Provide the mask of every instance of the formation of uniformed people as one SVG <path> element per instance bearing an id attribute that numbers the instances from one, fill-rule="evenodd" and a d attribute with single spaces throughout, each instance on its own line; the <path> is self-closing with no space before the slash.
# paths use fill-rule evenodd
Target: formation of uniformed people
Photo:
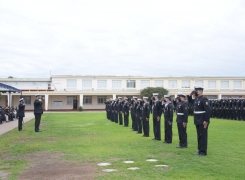
<path id="1" fill-rule="evenodd" d="M 210 122 L 211 110 L 210 104 L 207 98 L 203 97 L 203 88 L 195 86 L 195 90 L 188 97 L 184 94 L 179 94 L 172 103 L 170 96 L 166 95 L 161 99 L 158 98 L 158 93 L 153 93 L 152 98 L 148 101 L 149 97 L 144 97 L 140 99 L 135 96 L 132 97 L 132 99 L 126 97 L 123 99 L 119 97 L 115 99 L 108 99 L 105 104 L 106 113 L 107 119 L 120 125 L 129 126 L 129 114 L 130 112 L 132 123 L 131 127 L 132 131 L 137 131 L 137 134 L 142 134 L 143 132 L 143 137 L 149 137 L 150 127 L 150 114 L 152 114 L 153 126 L 153 132 L 154 136 L 153 140 L 161 141 L 161 118 L 163 114 L 164 120 L 164 139 L 163 143 L 167 144 L 171 144 L 173 135 L 172 130 L 172 126 L 173 122 L 174 112 L 176 112 L 176 119 L 179 138 L 179 145 L 175 148 L 183 148 L 183 149 L 188 147 L 187 135 L 187 131 L 188 115 L 194 115 L 194 123 L 196 127 L 198 143 L 198 150 L 197 155 L 203 156 L 207 155 L 207 143 L 208 127 Z M 190 106 L 193 110 L 191 113 Z M 117 121 L 119 116 L 119 122 Z"/>
<path id="2" fill-rule="evenodd" d="M 219 99 L 221 100 L 214 99 L 210 100 L 211 113 L 211 117 L 214 118 L 224 119 L 237 120 L 245 120 L 245 100 L 243 99 L 236 99 L 230 98 L 232 99 Z"/>

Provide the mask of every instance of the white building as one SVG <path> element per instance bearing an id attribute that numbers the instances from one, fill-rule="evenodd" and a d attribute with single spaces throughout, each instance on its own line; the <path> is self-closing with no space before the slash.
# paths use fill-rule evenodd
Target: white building
<path id="1" fill-rule="evenodd" d="M 140 96 L 140 90 L 147 87 L 163 87 L 169 90 L 169 94 L 172 96 L 176 96 L 180 92 L 188 94 L 193 90 L 194 85 L 199 85 L 204 87 L 204 93 L 208 98 L 215 99 L 227 98 L 231 97 L 236 98 L 245 98 L 245 84 L 244 86 L 245 77 L 152 77 L 130 76 L 82 76 L 60 75 L 54 75 L 47 79 L 38 79 L 28 78 L 30 79 L 6 78 L 0 79 L 0 82 L 13 86 L 22 90 L 22 94 L 26 100 L 26 110 L 33 110 L 33 102 L 35 98 L 35 94 L 39 93 L 43 96 L 44 102 L 44 110 L 68 110 L 77 109 L 79 105 L 86 109 L 104 109 L 104 100 L 111 97 L 115 98 L 118 96 Z M 13 94 L 12 100 L 12 104 L 15 108 L 18 104 L 18 101 L 20 97 L 20 94 Z M 7 94 L 2 94 L 3 98 L 0 101 L 0 105 L 5 106 L 8 104 L 7 99 Z"/>

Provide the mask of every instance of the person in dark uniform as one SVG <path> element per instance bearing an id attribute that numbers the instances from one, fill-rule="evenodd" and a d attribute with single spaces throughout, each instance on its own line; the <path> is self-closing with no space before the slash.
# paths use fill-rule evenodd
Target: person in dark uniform
<path id="1" fill-rule="evenodd" d="M 164 95 L 164 100 L 165 104 L 163 109 L 164 115 L 164 119 L 165 135 L 164 142 L 162 143 L 166 143 L 168 144 L 172 143 L 172 130 L 173 114 L 174 108 L 169 95 Z"/>
<path id="2" fill-rule="evenodd" d="M 159 140 L 160 142 L 161 138 L 161 133 L 160 128 L 161 130 L 160 126 L 161 114 L 162 113 L 161 108 L 161 103 L 158 99 L 158 93 L 153 93 L 152 102 L 151 100 L 153 115 L 153 126 L 154 138 L 151 140 Z"/>
<path id="3" fill-rule="evenodd" d="M 137 98 L 138 97 L 134 96 L 133 97 L 131 100 L 130 104 L 130 108 L 132 123 L 132 130 L 135 131 L 136 127 L 135 126 L 136 116 L 135 116 L 136 102 Z"/>
<path id="4" fill-rule="evenodd" d="M 150 110 L 150 106 L 148 102 L 148 97 L 143 97 L 144 105 L 143 103 L 142 112 L 143 130 L 143 134 L 144 133 L 143 137 L 149 137 L 149 124 Z"/>
<path id="5" fill-rule="evenodd" d="M 41 132 L 41 130 L 39 128 L 42 114 L 43 114 L 42 104 L 42 100 L 40 94 L 38 94 L 37 93 L 36 98 L 34 102 L 34 107 L 35 123 L 35 132 Z"/>
<path id="6" fill-rule="evenodd" d="M 179 98 L 179 103 L 177 109 L 177 123 L 179 138 L 179 146 L 175 147 L 178 148 L 187 148 L 187 132 L 188 115 L 188 105 L 185 99 L 186 96 L 183 94 L 178 94 Z"/>
<path id="7" fill-rule="evenodd" d="M 210 108 L 208 99 L 203 96 L 203 88 L 199 86 L 195 86 L 194 88 L 195 90 L 191 92 L 191 97 L 194 93 L 195 97 L 194 102 L 194 122 L 196 126 L 197 135 L 198 145 L 198 152 L 195 154 L 201 156 L 205 156 L 207 155 L 208 135 L 208 129 L 210 122 Z M 189 99 L 189 101 L 193 101 L 193 99 Z"/>
<path id="8" fill-rule="evenodd" d="M 125 97 L 124 100 L 125 100 L 123 104 L 123 108 L 124 120 L 124 126 L 127 127 L 128 127 L 128 123 L 129 111 L 129 107 L 128 98 Z"/>
<path id="9" fill-rule="evenodd" d="M 112 99 L 111 108 L 111 121 L 114 122 L 115 122 L 115 114 L 114 116 L 115 110 L 114 111 L 115 108 L 114 103 L 115 105 L 115 101 L 116 100 Z"/>
<path id="10" fill-rule="evenodd" d="M 143 103 L 142 105 L 142 99 L 138 99 L 138 101 L 136 109 L 136 116 L 138 128 L 136 129 L 138 129 L 137 134 L 142 134 L 142 107 Z"/>
<path id="11" fill-rule="evenodd" d="M 114 122 L 117 123 L 118 123 L 118 99 L 115 99 L 114 106 Z"/>
<path id="12" fill-rule="evenodd" d="M 108 112 L 109 104 L 109 100 L 107 98 L 105 104 L 106 117 L 109 121 L 109 110 Z"/>
<path id="13" fill-rule="evenodd" d="M 18 130 L 21 131 L 22 131 L 23 117 L 25 117 L 25 105 L 24 100 L 22 97 L 19 101 L 19 106 L 18 107 L 19 111 L 18 109 L 19 113 L 18 126 Z"/>
<path id="14" fill-rule="evenodd" d="M 123 105 L 122 98 L 123 97 L 118 97 L 119 101 L 118 102 L 118 109 L 119 121 L 119 125 L 123 125 L 122 112 Z"/>

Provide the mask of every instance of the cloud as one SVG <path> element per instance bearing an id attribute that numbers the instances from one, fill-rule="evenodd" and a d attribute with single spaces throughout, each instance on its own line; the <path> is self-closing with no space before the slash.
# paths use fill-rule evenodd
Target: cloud
<path id="1" fill-rule="evenodd" d="M 153 76 L 236 76 L 244 76 L 243 68 L 245 64 L 244 58 L 245 38 L 245 3 L 241 0 L 230 1 L 220 0 L 208 1 L 194 0 L 184 1 L 178 0 L 172 1 L 120 1 L 23 1 L 0 1 L 0 50 L 1 78 L 11 75 L 15 77 L 50 77 L 50 71 L 56 75 L 64 75 L 68 74 L 75 75 L 130 75 Z"/>

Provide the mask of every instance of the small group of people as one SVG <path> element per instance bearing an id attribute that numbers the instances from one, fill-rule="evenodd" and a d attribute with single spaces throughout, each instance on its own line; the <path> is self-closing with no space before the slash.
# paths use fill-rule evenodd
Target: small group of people
<path id="1" fill-rule="evenodd" d="M 21 131 L 24 123 L 25 111 L 25 101 L 22 97 L 19 101 L 19 103 L 18 108 L 15 109 L 16 115 L 13 117 L 12 117 L 11 112 L 11 110 L 7 111 L 9 109 L 7 108 L 3 109 L 0 105 L 0 123 L 1 125 L 3 121 L 9 122 L 8 121 L 6 117 L 6 116 L 10 116 L 10 114 L 12 118 L 10 118 L 8 119 L 11 121 L 15 119 L 15 118 L 18 119 L 18 130 Z M 42 102 L 41 96 L 42 95 L 39 94 L 35 95 L 36 98 L 34 102 L 34 106 L 35 124 L 35 132 L 41 132 L 41 130 L 39 129 L 41 118 L 42 113 L 43 115 Z"/>
<path id="2" fill-rule="evenodd" d="M 165 135 L 163 143 L 168 144 L 172 144 L 172 128 L 174 113 L 175 110 L 177 115 L 176 119 L 179 137 L 179 144 L 176 148 L 181 148 L 183 149 L 188 147 L 187 134 L 188 113 L 189 111 L 188 104 L 191 103 L 193 104 L 194 123 L 196 127 L 198 144 L 198 152 L 194 154 L 201 156 L 206 156 L 207 152 L 208 128 L 210 121 L 211 110 L 209 102 L 207 98 L 203 96 L 203 88 L 199 86 L 195 86 L 193 91 L 191 93 L 189 97 L 184 94 L 179 94 L 175 100 L 176 106 L 173 104 L 169 95 L 165 95 L 160 101 L 158 97 L 158 93 L 153 93 L 153 96 L 148 103 L 148 97 L 144 97 L 140 99 L 135 96 L 130 100 L 125 96 L 124 101 L 121 96 L 116 99 L 108 99 L 105 104 L 106 104 L 107 119 L 124 126 L 127 127 L 129 126 L 129 111 L 130 111 L 132 122 L 132 130 L 137 132 L 138 135 L 143 133 L 143 137 L 149 137 L 149 126 L 150 114 L 154 115 L 153 116 L 153 130 L 154 136 L 153 140 L 161 141 L 161 118 L 163 114 L 164 120 L 164 135 Z"/>
<path id="3" fill-rule="evenodd" d="M 18 119 L 18 108 L 16 107 L 17 108 L 12 107 L 10 108 L 7 106 L 4 108 L 3 109 L 1 105 L 0 108 L 0 124 L 3 124 L 3 122 L 9 123 L 7 122 L 14 121 L 16 119 Z"/>

